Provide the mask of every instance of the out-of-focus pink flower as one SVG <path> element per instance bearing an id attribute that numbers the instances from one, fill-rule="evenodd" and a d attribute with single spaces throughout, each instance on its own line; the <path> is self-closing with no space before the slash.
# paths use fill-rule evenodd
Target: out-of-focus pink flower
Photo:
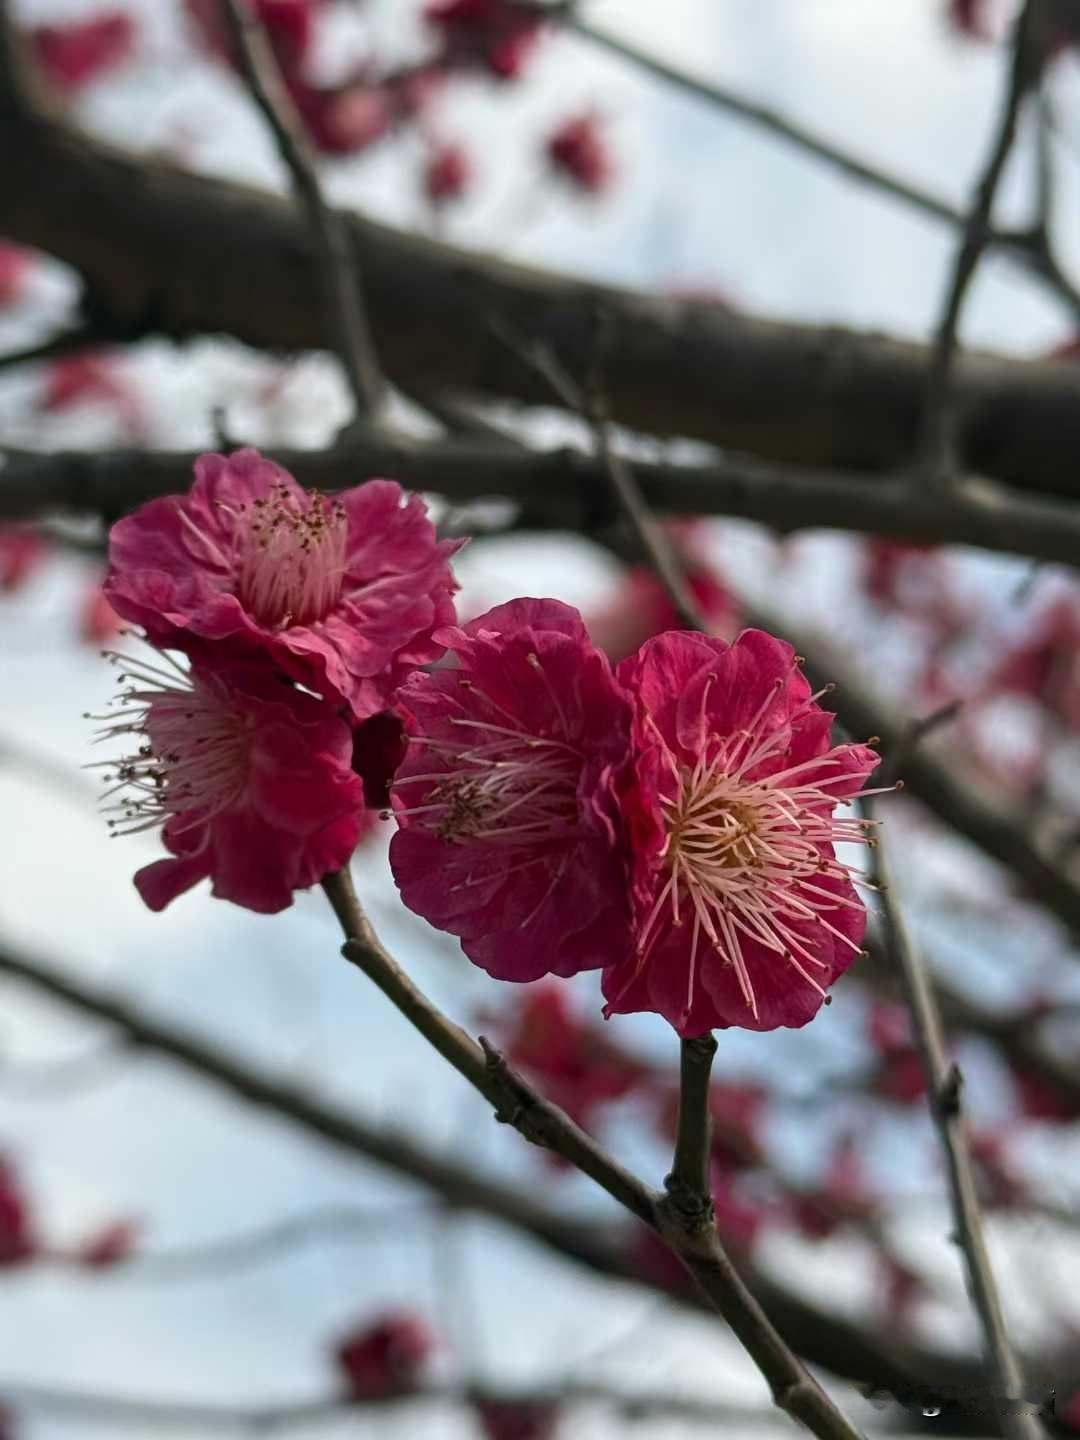
<path id="1" fill-rule="evenodd" d="M 187 673 L 165 654 L 152 663 L 118 656 L 122 685 L 118 716 L 105 726 L 101 737 L 134 736 L 133 753 L 112 764 L 106 779 L 118 818 L 109 821 L 115 835 L 159 827 L 170 856 L 138 870 L 134 881 L 146 905 L 157 911 L 208 876 L 214 895 L 261 913 L 274 913 L 291 905 L 294 890 L 306 888 L 347 863 L 358 839 L 363 798 L 362 779 L 351 769 L 353 734 L 334 706 L 296 689 L 268 666 L 236 663 L 225 667 L 197 661 Z"/>
<path id="2" fill-rule="evenodd" d="M 61 413 L 80 404 L 97 402 L 111 406 L 126 433 L 132 436 L 139 434 L 143 426 L 142 406 L 135 388 L 118 373 L 108 354 L 98 350 L 88 350 L 51 362 L 46 370 L 41 407 L 47 413 Z"/>
<path id="3" fill-rule="evenodd" d="M 100 584 L 93 584 L 86 593 L 80 608 L 79 621 L 79 636 L 83 642 L 97 648 L 112 645 L 120 633 L 121 621 L 106 597 Z"/>
<path id="4" fill-rule="evenodd" d="M 452 66 L 482 65 L 499 80 L 517 79 L 535 48 L 543 29 L 543 16 L 537 6 L 512 0 L 430 0 L 425 12 L 427 21 L 441 32 L 444 46 L 443 62 Z"/>
<path id="5" fill-rule="evenodd" d="M 335 1356 L 339 1369 L 343 1373 L 351 1397 L 360 1400 L 412 1391 L 419 1387 L 435 1345 L 433 1333 L 423 1318 L 411 1312 L 391 1312 L 350 1332 L 336 1345 Z"/>
<path id="6" fill-rule="evenodd" d="M 141 1227 L 137 1221 L 128 1219 L 109 1223 L 103 1229 L 84 1240 L 78 1248 L 75 1257 L 80 1264 L 93 1269 L 107 1268 L 122 1263 L 130 1258 L 134 1250 Z"/>
<path id="7" fill-rule="evenodd" d="M 969 1137 L 971 1154 L 976 1166 L 985 1205 L 994 1208 L 1009 1209 L 1026 1204 L 1030 1198 L 1030 1190 L 1025 1181 L 1017 1176 L 1008 1153 L 1010 1135 L 1005 1130 L 991 1131 L 974 1132 Z"/>
<path id="8" fill-rule="evenodd" d="M 930 1294 L 929 1288 L 920 1274 L 888 1252 L 879 1253 L 879 1263 L 882 1269 L 882 1295 L 884 1312 L 889 1319 L 904 1326 L 910 1325 L 916 1305 Z"/>
<path id="9" fill-rule="evenodd" d="M 587 194 L 596 195 L 607 189 L 613 177 L 613 166 L 610 154 L 602 133 L 600 118 L 594 111 L 570 118 L 561 124 L 546 141 L 545 149 L 548 160 L 553 169 L 564 176 L 578 189 Z"/>
<path id="10" fill-rule="evenodd" d="M 25 292 L 26 280 L 34 268 L 35 260 L 31 252 L 19 246 L 6 242 L 0 241 L 0 309 L 9 307 L 22 299 Z"/>
<path id="11" fill-rule="evenodd" d="M 5 1157 L 0 1156 L 0 1268 L 28 1262 L 37 1255 L 39 1248 L 34 1234 L 29 1203 L 13 1166 Z"/>
<path id="12" fill-rule="evenodd" d="M 134 49 L 136 29 L 133 17 L 124 10 L 112 10 L 84 21 L 58 25 L 44 25 L 30 30 L 29 37 L 32 52 L 48 83 L 63 95 L 73 96 L 128 59 Z"/>
<path id="13" fill-rule="evenodd" d="M 1028 1119 L 1064 1123 L 1080 1118 L 1080 1108 L 1072 1097 L 1038 1072 L 1014 1064 L 1011 1069 L 1021 1112 Z"/>
<path id="14" fill-rule="evenodd" d="M 553 1403 L 485 1400 L 474 1402 L 474 1413 L 487 1440 L 555 1440 L 559 1427 L 559 1408 Z"/>
<path id="15" fill-rule="evenodd" d="M 347 155 L 366 149 L 387 135 L 397 119 L 393 93 L 381 85 L 355 81 L 336 87 L 294 86 L 292 94 L 299 114 L 313 142 L 318 149 L 328 154 Z"/>
<path id="16" fill-rule="evenodd" d="M 1067 1395 L 1062 1403 L 1056 1405 L 1055 1416 L 1059 1425 L 1068 1433 L 1080 1433 L 1080 1390 L 1076 1390 Z"/>
<path id="17" fill-rule="evenodd" d="M 1080 730 L 1080 604 L 1071 596 L 1063 596 L 1047 607 L 1033 622 L 1028 634 L 1022 637 L 1007 651 L 992 675 L 987 689 L 989 693 L 1015 693 L 1036 699 L 1070 729 Z"/>
<path id="18" fill-rule="evenodd" d="M 823 1239 L 834 1233 L 843 1224 L 868 1218 L 874 1214 L 875 1203 L 854 1137 L 844 1136 L 838 1143 L 833 1153 L 823 1181 L 816 1191 L 804 1191 L 792 1198 L 792 1213 L 796 1224 L 806 1238 Z"/>
<path id="19" fill-rule="evenodd" d="M 542 982 L 513 999 L 510 1009 L 493 1017 L 497 1035 L 510 1063 L 539 1085 L 542 1091 L 584 1127 L 589 1128 L 606 1105 L 627 1096 L 647 1074 L 643 1066 L 615 1044 L 599 1027 L 575 1015 L 566 991 L 557 981 Z"/>
<path id="20" fill-rule="evenodd" d="M 630 655 L 648 639 L 667 630 L 678 629 L 681 623 L 670 595 L 653 570 L 642 567 L 627 571 L 610 603 L 589 618 L 589 630 L 595 642 L 615 664 Z M 733 638 L 738 625 L 738 615 L 733 599 L 715 573 L 705 563 L 689 563 L 684 572 L 692 593 L 712 633 L 726 639 Z"/>
<path id="21" fill-rule="evenodd" d="M 764 1157 L 760 1136 L 768 1101 L 765 1091 L 756 1086 L 726 1081 L 714 1081 L 710 1088 L 709 1103 L 711 1122 L 711 1158 L 719 1173 L 729 1174 L 735 1171 L 760 1164 Z M 667 1087 L 659 1096 L 658 1129 L 665 1140 L 673 1141 L 676 1135 L 679 1105 L 678 1084 Z"/>
<path id="22" fill-rule="evenodd" d="M 10 525 L 0 525 L 0 593 L 14 594 L 23 587 L 42 566 L 51 553 L 51 547 L 41 535 L 30 527 Z"/>
<path id="23" fill-rule="evenodd" d="M 460 667 L 413 678 L 398 694 L 411 746 L 395 781 L 392 800 L 401 827 L 391 842 L 390 862 L 405 904 L 437 927 L 460 937 L 466 955 L 498 978 L 528 982 L 549 973 L 566 976 L 608 962 L 628 944 L 625 855 L 617 820 L 615 786 L 627 753 L 630 715 L 606 658 L 592 646 L 578 611 L 553 600 L 519 599 L 492 610 L 460 629 L 445 629 L 435 637 L 456 652 Z"/>
<path id="24" fill-rule="evenodd" d="M 908 1012 L 905 1007 L 894 1003 L 874 1001 L 867 1019 L 867 1037 L 877 1053 L 871 1088 L 878 1095 L 901 1104 L 914 1104 L 926 1095 L 927 1083 L 923 1062 L 915 1046 Z"/>
<path id="25" fill-rule="evenodd" d="M 950 22 L 957 31 L 972 38 L 987 40 L 994 38 L 993 32 L 989 26 L 986 0 L 948 0 L 947 14 Z"/>
<path id="26" fill-rule="evenodd" d="M 472 177 L 472 167 L 467 151 L 458 143 L 444 143 L 437 146 L 429 155 L 425 164 L 423 179 L 424 193 L 431 204 L 438 206 L 459 198 L 466 192 Z"/>
<path id="27" fill-rule="evenodd" d="M 760 1198 L 745 1193 L 737 1178 L 722 1172 L 715 1164 L 712 1170 L 712 1196 L 715 1219 L 722 1241 L 732 1251 L 744 1255 L 751 1251 L 759 1235 L 775 1218 L 775 1212 L 763 1205 Z"/>
<path id="28" fill-rule="evenodd" d="M 819 707 L 789 645 L 761 631 L 746 630 L 730 645 L 712 637 L 672 631 L 649 642 L 617 668 L 616 677 L 635 703 L 633 779 L 623 805 L 632 840 L 635 947 L 603 972 L 606 1013 L 657 1011 L 685 1037 L 732 1025 L 761 1030 L 804 1025 L 817 1013 L 829 987 L 857 956 L 867 917 L 852 883 L 852 868 L 836 859 L 836 843 L 865 843 L 864 821 L 836 818 L 836 806 L 859 796 L 879 757 L 864 745 L 829 746 L 833 716 Z"/>
<path id="29" fill-rule="evenodd" d="M 423 501 L 389 480 L 371 480 L 330 498 L 303 490 L 287 472 L 249 448 L 229 456 L 203 455 L 195 464 L 195 482 L 188 495 L 154 499 L 112 526 L 105 594 L 118 615 L 142 626 L 157 646 L 243 657 L 266 656 L 287 675 L 328 698 L 345 701 L 358 721 L 386 709 L 400 681 L 416 667 L 438 658 L 444 650 L 432 632 L 454 620 L 453 579 L 448 562 L 462 542 L 438 541 Z"/>

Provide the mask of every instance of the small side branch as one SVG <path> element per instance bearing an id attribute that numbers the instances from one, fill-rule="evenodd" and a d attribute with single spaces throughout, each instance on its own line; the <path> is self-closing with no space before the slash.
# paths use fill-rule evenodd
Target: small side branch
<path id="1" fill-rule="evenodd" d="M 1009 1340 L 986 1242 L 972 1161 L 962 1110 L 962 1075 L 948 1055 L 940 1010 L 927 972 L 910 937 L 893 892 L 885 844 L 879 832 L 874 854 L 875 879 L 881 884 L 886 946 L 902 978 L 913 1026 L 928 1082 L 929 1104 L 946 1160 L 956 1240 L 961 1250 L 971 1296 L 977 1312 L 1001 1410 L 1001 1425 L 1009 1440 L 1044 1440 L 1045 1432 L 1032 1408 L 1025 1403 L 1022 1372 Z"/>
<path id="2" fill-rule="evenodd" d="M 221 0 L 223 13 L 248 90 L 269 125 L 282 160 L 288 170 L 296 197 L 304 208 L 318 243 L 324 274 L 327 317 L 353 398 L 358 419 L 377 420 L 386 400 L 386 383 L 379 367 L 348 228 L 342 216 L 326 202 L 317 173 L 315 159 L 292 100 L 286 90 L 273 52 L 261 23 L 244 0 Z"/>
<path id="3" fill-rule="evenodd" d="M 951 398 L 951 374 L 958 343 L 958 326 L 968 289 L 991 238 L 992 211 L 1002 174 L 1014 143 L 1023 102 L 1037 81 L 1045 51 L 1042 0 L 1027 0 L 1016 25 L 1009 79 L 990 155 L 977 186 L 956 255 L 932 354 L 925 391 L 922 444 L 925 461 L 931 475 L 938 480 L 950 478 L 955 470 L 955 420 Z"/>

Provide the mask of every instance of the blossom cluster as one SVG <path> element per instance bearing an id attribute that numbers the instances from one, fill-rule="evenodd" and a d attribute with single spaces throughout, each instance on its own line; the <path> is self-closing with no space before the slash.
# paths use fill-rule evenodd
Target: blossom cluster
<path id="1" fill-rule="evenodd" d="M 281 468 L 251 450 L 200 458 L 191 494 L 153 500 L 112 527 L 106 597 L 157 653 L 146 659 L 116 659 L 124 678 L 118 708 L 103 733 L 136 738 L 109 778 L 117 833 L 160 827 L 168 856 L 138 871 L 138 891 L 155 910 L 206 877 L 217 896 L 269 913 L 350 860 L 367 804 L 387 804 L 397 823 L 389 860 L 405 905 L 459 939 L 466 955 L 496 978 L 518 982 L 600 968 L 607 1013 L 655 1010 L 685 1036 L 728 1025 L 762 1029 L 806 1024 L 860 949 L 866 914 L 838 845 L 868 840 L 867 822 L 837 812 L 861 794 L 878 755 L 866 745 L 830 743 L 831 714 L 820 707 L 789 645 L 756 629 L 732 640 L 670 630 L 648 639 L 613 668 L 574 609 L 553 599 L 515 599 L 462 626 L 455 622 L 449 561 L 456 543 L 439 541 L 421 500 L 387 480 L 370 480 L 332 498 L 302 488 Z M 631 1082 L 615 1068 L 606 1081 L 617 1091 Z"/>
<path id="2" fill-rule="evenodd" d="M 442 654 L 432 634 L 453 616 L 450 557 L 457 544 L 438 540 L 422 501 L 388 480 L 370 480 L 331 498 L 302 489 L 286 472 L 251 449 L 200 458 L 190 494 L 153 500 L 112 527 L 105 596 L 119 617 L 140 626 L 150 658 L 113 657 L 122 675 L 117 705 L 104 722 L 103 738 L 130 737 L 130 754 L 106 765 L 115 834 L 159 827 L 169 856 L 140 869 L 135 882 L 149 907 L 159 909 L 206 877 L 216 894 L 264 914 L 282 910 L 301 889 L 347 863 L 365 826 L 364 783 L 379 801 L 396 748 L 386 740 L 386 718 L 397 685 L 413 668 Z"/>

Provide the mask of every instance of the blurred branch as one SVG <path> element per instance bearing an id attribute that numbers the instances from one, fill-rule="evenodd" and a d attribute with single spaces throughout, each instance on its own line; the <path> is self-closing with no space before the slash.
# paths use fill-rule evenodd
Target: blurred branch
<path id="1" fill-rule="evenodd" d="M 145 1433 L 171 1429 L 259 1434 L 288 1431 L 337 1417 L 357 1416 L 407 1406 L 454 1406 L 468 1408 L 479 1404 L 542 1409 L 595 1404 L 613 1411 L 630 1424 L 658 1417 L 704 1425 L 728 1424 L 775 1425 L 774 1413 L 766 1408 L 681 1397 L 668 1392 L 629 1393 L 597 1383 L 570 1381 L 540 1388 L 502 1387 L 487 1383 L 451 1382 L 362 1397 L 332 1395 L 322 1399 L 260 1406 L 197 1404 L 185 1399 L 155 1399 L 21 1383 L 0 1378 L 0 1399 L 17 1407 L 76 1418 L 91 1423 L 143 1428 Z"/>
<path id="2" fill-rule="evenodd" d="M 345 442 L 323 451 L 274 448 L 274 457 L 304 484 L 329 490 L 353 484 L 359 474 L 391 474 L 407 485 L 441 494 L 454 502 L 503 496 L 519 507 L 519 528 L 588 529 L 611 485 L 607 465 L 612 455 L 637 484 L 648 506 L 658 514 L 719 515 L 752 520 L 789 533 L 804 529 L 837 529 L 932 543 L 963 544 L 1080 567 L 1080 510 L 1076 505 L 1032 497 L 987 481 L 961 480 L 946 493 L 914 492 L 909 481 L 872 474 L 839 474 L 774 466 L 735 454 L 696 464 L 631 459 L 613 447 L 606 460 L 571 447 L 535 451 L 503 439 L 453 438 L 428 442 L 355 434 Z M 115 517 L 155 496 L 187 490 L 197 452 L 139 451 L 36 451 L 0 449 L 0 517 L 19 520 L 56 509 Z"/>
<path id="3" fill-rule="evenodd" d="M 941 314 L 927 376 L 922 441 L 923 455 L 933 480 L 949 480 L 953 471 L 953 415 L 951 373 L 957 347 L 959 321 L 967 291 L 990 239 L 990 227 L 997 190 L 1016 137 L 1019 117 L 1024 100 L 1037 82 L 1045 56 L 1047 29 L 1043 0 L 1026 0 L 1015 27 L 1009 78 L 993 144 L 963 228 Z"/>
<path id="4" fill-rule="evenodd" d="M 994 1398 L 1002 1402 L 1000 1419 L 1004 1434 L 1012 1440 L 1043 1440 L 1045 1432 L 1032 1407 L 1025 1406 L 1024 1378 L 1008 1337 L 987 1246 L 961 1104 L 962 1075 L 956 1063 L 949 1060 L 941 1016 L 928 974 L 910 938 L 893 891 L 885 838 L 879 832 L 876 845 L 871 849 L 871 872 L 880 885 L 885 941 L 892 961 L 902 976 L 913 1027 L 927 1079 L 930 1108 L 946 1158 L 956 1242 L 963 1255 L 969 1289 L 982 1327 L 984 1342 L 994 1377 Z"/>
<path id="5" fill-rule="evenodd" d="M 363 275 L 373 334 L 386 371 L 410 389 L 438 388 L 548 403 L 548 390 L 532 371 L 510 359 L 489 327 L 492 314 L 545 341 L 572 373 L 583 373 L 589 357 L 595 307 L 611 313 L 613 330 L 605 379 L 614 419 L 657 434 L 690 436 L 785 461 L 863 471 L 896 468 L 910 461 L 925 382 L 927 348 L 839 330 L 767 322 L 693 300 L 643 296 L 458 251 L 351 214 L 345 217 L 353 263 Z M 86 316 L 129 338 L 151 333 L 183 340 L 199 334 L 227 334 L 259 348 L 298 349 L 326 345 L 322 300 L 325 272 L 318 246 L 293 204 L 251 188 L 185 173 L 163 162 L 127 154 L 75 130 L 33 95 L 18 62 L 11 28 L 0 23 L 0 119 L 7 142 L 0 160 L 0 233 L 71 263 L 87 281 Z M 1071 457 L 1080 446 L 1080 377 L 1073 366 L 967 356 L 956 365 L 954 396 L 962 422 L 958 442 L 964 469 L 1027 487 L 1076 496 L 1080 487 Z M 73 212 L 90 218 L 72 226 Z"/>
<path id="6" fill-rule="evenodd" d="M 96 326 L 85 325 L 67 330 L 18 350 L 0 354 L 0 372 L 27 364 L 53 360 L 84 349 L 88 346 L 101 343 L 105 337 Z"/>
<path id="7" fill-rule="evenodd" d="M 41 961 L 0 948 L 0 974 L 116 1028 L 132 1042 L 175 1062 L 235 1097 L 267 1111 L 350 1154 L 380 1164 L 434 1192 L 451 1209 L 468 1209 L 489 1215 L 546 1247 L 552 1253 L 601 1275 L 653 1289 L 695 1309 L 712 1309 L 689 1289 L 677 1289 L 645 1273 L 634 1252 L 631 1234 L 607 1220 L 594 1223 L 568 1216 L 563 1209 L 538 1203 L 529 1193 L 478 1174 L 475 1168 L 437 1154 L 403 1134 L 373 1125 L 354 1113 L 262 1072 L 254 1060 L 234 1054 L 190 1032 L 154 1018 L 124 1000 Z M 823 1309 L 776 1282 L 765 1271 L 746 1269 L 755 1292 L 792 1342 L 811 1362 L 859 1382 L 885 1388 L 916 1410 L 932 1396 L 963 1397 L 981 1393 L 982 1367 L 944 1352 L 919 1349 Z"/>
<path id="8" fill-rule="evenodd" d="M 656 1193 L 629 1172 L 555 1104 L 539 1096 L 482 1037 L 478 1043 L 437 1009 L 382 947 L 356 896 L 349 871 L 345 870 L 327 876 L 321 882 L 346 938 L 342 950 L 431 1045 L 492 1105 L 497 1119 L 514 1127 L 527 1141 L 561 1154 L 633 1215 L 655 1230 L 684 1264 L 717 1311 L 722 1315 L 769 1385 L 776 1405 L 822 1440 L 859 1440 L 859 1435 L 784 1342 L 720 1244 L 707 1202 L 710 1224 L 662 1203 Z M 701 1098 L 697 1066 L 687 1090 L 696 1107 Z M 707 1137 L 707 1121 L 694 1120 L 695 1136 L 702 1123 Z"/>
<path id="9" fill-rule="evenodd" d="M 275 55 L 258 16 L 243 0 L 220 0 L 225 24 L 239 58 L 241 75 L 254 101 L 269 125 L 281 158 L 289 174 L 297 198 L 316 238 L 324 269 L 325 313 L 351 391 L 358 418 L 377 419 L 386 399 L 386 386 L 379 367 L 363 298 L 362 281 L 343 214 L 327 205 L 318 177 L 315 157 L 294 105 L 284 85 Z"/>
<path id="10" fill-rule="evenodd" d="M 655 55 L 583 20 L 580 0 L 557 0 L 548 7 L 552 18 L 592 43 L 669 84 L 757 126 L 787 144 L 841 172 L 846 177 L 896 199 L 930 217 L 957 227 L 965 226 L 965 214 L 949 202 L 867 162 L 768 105 L 755 101 L 719 83 L 703 81 L 659 59 Z M 1002 249 L 1047 283 L 1080 319 L 1080 297 L 1068 286 L 1059 286 L 1057 277 L 1042 263 L 1042 258 L 1028 233 L 997 230 L 991 226 L 989 208 L 979 224 L 980 244 Z"/>

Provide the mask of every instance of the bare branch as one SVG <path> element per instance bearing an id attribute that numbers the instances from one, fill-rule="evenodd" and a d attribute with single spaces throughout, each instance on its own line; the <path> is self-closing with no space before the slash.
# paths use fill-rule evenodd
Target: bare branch
<path id="1" fill-rule="evenodd" d="M 735 454 L 700 464 L 679 464 L 618 457 L 618 463 L 635 480 L 648 507 L 658 515 L 724 515 L 756 521 L 787 533 L 830 528 L 934 543 L 965 544 L 1080 568 L 1080 516 L 1075 505 L 1030 497 L 986 481 L 961 481 L 942 493 L 871 473 L 842 475 L 774 466 Z M 353 484 L 359 474 L 392 474 L 404 483 L 460 501 L 501 496 L 515 502 L 520 527 L 582 529 L 595 517 L 611 479 L 603 461 L 571 447 L 537 452 L 503 441 L 465 437 L 415 444 L 381 435 L 350 436 L 348 441 L 323 451 L 275 449 L 274 457 L 304 484 L 330 490 Z M 188 489 L 197 452 L 120 450 L 104 452 L 35 452 L 10 448 L 0 452 L 0 517 L 17 520 L 59 510 L 115 517 L 151 498 Z"/>
<path id="2" fill-rule="evenodd" d="M 957 332 L 964 299 L 989 240 L 989 226 L 1000 180 L 1015 139 L 1022 104 L 1039 76 L 1045 50 L 1045 19 L 1042 0 L 1027 0 L 1016 25 L 1008 83 L 992 147 L 964 225 L 944 303 L 927 377 L 922 446 L 932 477 L 946 479 L 954 469 L 952 419 L 951 370 L 957 346 Z"/>
<path id="3" fill-rule="evenodd" d="M 253 98 L 271 129 L 280 155 L 288 171 L 297 198 L 303 206 L 317 241 L 325 269 L 326 313 L 351 390 L 358 417 L 378 418 L 386 398 L 386 387 L 377 360 L 364 301 L 361 277 L 343 216 L 326 203 L 318 176 L 314 154 L 292 101 L 284 85 L 276 59 L 257 14 L 242 0 L 220 0 L 226 24 L 239 58 L 242 75 Z"/>
<path id="4" fill-rule="evenodd" d="M 616 36 L 589 23 L 581 17 L 579 0 L 565 0 L 549 5 L 551 17 L 592 43 L 600 46 L 648 74 L 755 125 L 789 145 L 841 172 L 848 178 L 894 198 L 932 218 L 958 227 L 964 224 L 964 213 L 944 199 L 882 170 L 780 113 L 773 107 L 746 97 L 728 86 L 699 79 Z M 988 213 L 983 226 L 984 243 L 1004 250 L 1047 283 L 1076 314 L 1080 297 L 1044 267 L 1028 233 L 992 229 Z"/>
<path id="5" fill-rule="evenodd" d="M 1002 1401 L 1001 1424 L 1009 1440 L 1043 1440 L 1045 1432 L 1032 1407 L 1025 1405 L 1023 1375 L 1008 1338 L 986 1242 L 961 1103 L 962 1078 L 958 1067 L 948 1056 L 941 1017 L 932 986 L 921 959 L 910 938 L 892 889 L 886 842 L 879 833 L 872 855 L 872 869 L 881 886 L 886 945 L 903 979 L 914 1030 L 928 1080 L 930 1108 L 946 1158 L 956 1239 L 963 1255 L 969 1288 L 981 1323 L 986 1349 L 994 1373 L 996 1397 Z"/>
<path id="6" fill-rule="evenodd" d="M 348 872 L 341 871 L 325 877 L 322 883 L 346 938 L 342 953 L 365 973 L 427 1041 L 492 1104 L 497 1118 L 514 1126 L 528 1142 L 555 1150 L 665 1239 L 730 1326 L 769 1384 L 776 1404 L 822 1440 L 858 1440 L 859 1434 L 837 1409 L 786 1344 L 721 1247 L 713 1224 L 702 1226 L 698 1215 L 692 1224 L 683 1216 L 659 1203 L 657 1195 L 623 1167 L 555 1105 L 536 1094 L 484 1040 L 478 1044 L 436 1008 L 383 949 L 359 903 Z"/>
<path id="7" fill-rule="evenodd" d="M 565 1214 L 506 1184 L 477 1174 L 475 1168 L 436 1154 L 410 1139 L 265 1073 L 248 1057 L 237 1056 L 205 1039 L 147 1015 L 143 1010 L 37 959 L 21 956 L 8 947 L 0 949 L 0 974 L 117 1029 L 133 1043 L 179 1064 L 235 1098 L 259 1107 L 346 1153 L 380 1164 L 434 1192 L 445 1206 L 485 1213 L 541 1244 L 552 1254 L 586 1267 L 593 1273 L 650 1287 L 680 1302 L 711 1311 L 713 1307 L 689 1289 L 670 1289 L 642 1274 L 624 1230 L 606 1220 L 597 1225 Z M 956 1397 L 958 1414 L 966 1413 L 965 1398 L 981 1392 L 982 1369 L 962 1357 L 914 1348 L 823 1310 L 778 1284 L 763 1272 L 746 1270 L 756 1294 L 807 1359 L 837 1374 L 892 1391 L 901 1403 L 918 1409 L 932 1397 Z"/>

